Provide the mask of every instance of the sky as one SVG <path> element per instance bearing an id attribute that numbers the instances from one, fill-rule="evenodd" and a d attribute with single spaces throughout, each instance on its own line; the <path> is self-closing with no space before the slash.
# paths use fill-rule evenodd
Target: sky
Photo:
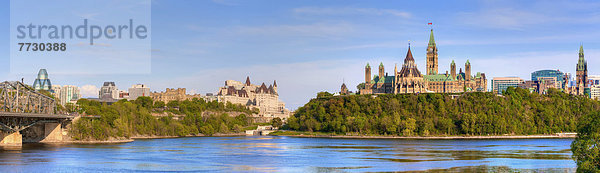
<path id="1" fill-rule="evenodd" d="M 320 91 L 338 92 L 342 83 L 346 83 L 352 91 L 356 91 L 356 85 L 364 80 L 364 66 L 368 63 L 374 65 L 384 63 L 386 72 L 392 72 L 395 64 L 401 66 L 410 42 L 412 52 L 420 71 L 424 73 L 426 49 L 431 27 L 434 33 L 439 52 L 439 73 L 449 70 L 449 64 L 454 59 L 458 68 L 463 68 L 467 58 L 472 66 L 472 71 L 485 73 L 490 84 L 493 77 L 515 76 L 530 80 L 531 72 L 544 69 L 554 69 L 575 74 L 579 46 L 583 43 L 590 76 L 600 74 L 597 67 L 600 63 L 600 1 L 535 0 L 527 1 L 510 0 L 494 1 L 363 1 L 341 0 L 319 1 L 213 0 L 196 1 L 188 0 L 152 0 L 151 5 L 151 67 L 149 73 L 137 74 L 52 74 L 60 69 L 47 69 L 53 84 L 80 86 L 84 97 L 97 97 L 97 91 L 104 81 L 114 81 L 119 88 L 125 90 L 135 83 L 147 84 L 154 91 L 163 91 L 167 88 L 187 88 L 188 93 L 215 93 L 229 79 L 243 81 L 248 75 L 254 84 L 272 84 L 275 79 L 278 85 L 280 99 L 285 102 L 288 109 L 294 110 L 306 103 Z M 2 1 L 0 5 L 0 31 L 0 52 L 0 79 L 9 81 L 24 78 L 26 83 L 32 84 L 38 71 L 22 74 L 11 73 L 10 66 L 10 22 L 10 10 L 9 1 Z M 51 62 L 59 63 L 66 68 L 81 66 L 75 62 Z"/>

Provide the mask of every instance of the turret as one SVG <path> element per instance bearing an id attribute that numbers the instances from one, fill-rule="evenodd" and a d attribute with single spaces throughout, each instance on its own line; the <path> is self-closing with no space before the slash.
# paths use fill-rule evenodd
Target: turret
<path id="1" fill-rule="evenodd" d="M 471 66 L 469 60 L 467 60 L 465 64 L 465 80 L 468 81 L 471 79 Z"/>
<path id="2" fill-rule="evenodd" d="M 371 81 L 371 68 L 368 62 L 367 65 L 365 67 L 365 84 L 369 84 Z"/>
<path id="3" fill-rule="evenodd" d="M 384 71 L 384 66 L 382 62 L 381 62 L 379 66 L 379 78 L 385 77 L 384 76 L 385 72 Z"/>
<path id="4" fill-rule="evenodd" d="M 451 73 L 452 78 L 455 79 L 456 77 L 456 66 L 454 61 L 453 59 L 450 65 Z"/>

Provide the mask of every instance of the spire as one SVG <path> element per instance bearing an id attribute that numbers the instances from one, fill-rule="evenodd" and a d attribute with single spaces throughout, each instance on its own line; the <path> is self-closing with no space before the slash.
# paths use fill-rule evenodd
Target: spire
<path id="1" fill-rule="evenodd" d="M 577 65 L 577 71 L 585 71 L 587 68 L 587 63 L 584 58 L 583 46 L 581 43 L 579 53 L 579 57 Z"/>
<path id="2" fill-rule="evenodd" d="M 431 29 L 430 37 L 428 46 L 435 46 L 435 42 L 433 33 L 433 29 Z"/>
<path id="3" fill-rule="evenodd" d="M 467 59 L 466 63 L 464 63 L 470 65 L 470 63 L 468 59 Z"/>
<path id="4" fill-rule="evenodd" d="M 381 62 L 379 66 L 382 67 L 384 66 L 382 62 Z"/>
<path id="5" fill-rule="evenodd" d="M 368 64 L 367 62 L 366 68 L 370 68 L 369 62 Z"/>
<path id="6" fill-rule="evenodd" d="M 276 87 L 277 87 L 277 84 L 275 79 L 274 82 L 273 86 Z"/>
<path id="7" fill-rule="evenodd" d="M 454 65 L 455 64 L 454 60 L 452 60 L 451 65 Z"/>
<path id="8" fill-rule="evenodd" d="M 413 61 L 414 63 L 414 59 L 411 52 L 410 46 L 409 44 L 408 51 L 406 57 L 404 61 L 406 63 L 409 61 Z"/>
<path id="9" fill-rule="evenodd" d="M 250 80 L 248 75 L 245 83 L 247 85 L 245 86 L 250 86 L 251 85 Z"/>

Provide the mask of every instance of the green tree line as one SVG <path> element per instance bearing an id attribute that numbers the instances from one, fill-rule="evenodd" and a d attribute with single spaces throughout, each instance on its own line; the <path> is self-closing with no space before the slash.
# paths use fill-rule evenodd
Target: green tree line
<path id="1" fill-rule="evenodd" d="M 149 97 L 140 97 L 133 101 L 121 100 L 110 105 L 96 101 L 84 99 L 78 100 L 77 104 L 79 113 L 84 113 L 90 115 L 97 115 L 101 117 L 93 118 L 83 117 L 72 124 L 71 133 L 75 140 L 105 140 L 111 137 L 118 138 L 128 138 L 136 136 L 181 136 L 201 134 L 207 135 L 211 135 L 215 133 L 221 133 L 242 132 L 249 123 L 247 116 L 245 116 L 256 112 L 241 105 L 219 103 L 218 101 L 207 102 L 202 99 L 196 99 L 181 101 L 172 101 L 166 104 L 159 101 L 155 102 Z M 230 116 L 225 112 L 244 112 L 236 117 Z M 219 112 L 221 114 L 214 114 L 202 116 L 203 111 Z M 174 120 L 172 114 L 185 115 L 182 119 Z M 169 116 L 153 116 L 152 113 L 164 113 L 165 111 Z"/>
<path id="2" fill-rule="evenodd" d="M 544 95 L 529 92 L 528 90 L 510 87 L 504 92 L 504 96 L 498 96 L 489 92 L 474 92 L 464 93 L 454 100 L 449 94 L 433 93 L 407 94 L 358 95 L 342 96 L 332 96 L 328 93 L 319 93 L 317 97 L 298 109 L 292 117 L 288 119 L 287 127 L 294 130 L 305 131 L 331 132 L 341 134 L 363 134 L 409 136 L 450 135 L 496 135 L 511 134 L 516 135 L 547 134 L 576 131 L 578 118 L 593 112 L 597 112 L 600 108 L 599 102 L 582 96 L 575 96 L 551 89 Z"/>

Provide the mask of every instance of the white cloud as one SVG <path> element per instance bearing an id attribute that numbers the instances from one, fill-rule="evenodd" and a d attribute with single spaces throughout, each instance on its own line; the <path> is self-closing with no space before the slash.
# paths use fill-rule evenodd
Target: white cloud
<path id="1" fill-rule="evenodd" d="M 80 87 L 80 91 L 82 98 L 98 98 L 99 88 L 93 85 L 84 85 Z"/>
<path id="2" fill-rule="evenodd" d="M 388 15 L 405 18 L 410 18 L 412 15 L 408 12 L 391 9 L 364 8 L 352 8 L 350 7 L 334 8 L 312 7 L 302 7 L 293 9 L 293 12 L 297 14 L 316 15 L 377 15 L 379 16 L 384 15 Z"/>

